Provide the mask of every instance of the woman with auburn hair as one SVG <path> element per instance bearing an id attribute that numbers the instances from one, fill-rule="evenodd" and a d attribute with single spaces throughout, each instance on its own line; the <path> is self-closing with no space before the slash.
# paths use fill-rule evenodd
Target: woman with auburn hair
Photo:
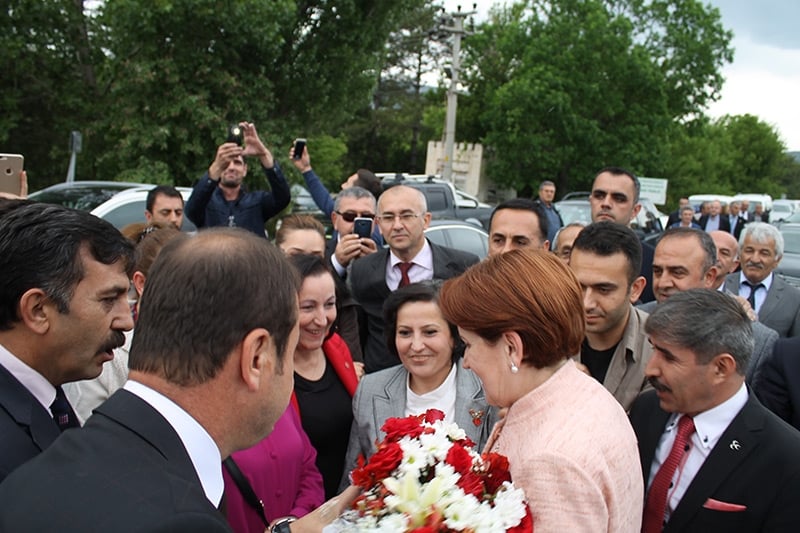
<path id="1" fill-rule="evenodd" d="M 583 295 L 574 274 L 555 255 L 541 251 L 517 250 L 487 258 L 460 276 L 445 282 L 440 295 L 440 306 L 446 319 L 457 325 L 466 346 L 463 364 L 481 378 L 488 403 L 508 409 L 505 419 L 496 425 L 485 449 L 508 456 L 513 482 L 525 490 L 537 532 L 639 532 L 643 505 L 643 484 L 635 435 L 623 409 L 602 385 L 576 368 L 570 357 L 578 352 L 584 336 Z"/>

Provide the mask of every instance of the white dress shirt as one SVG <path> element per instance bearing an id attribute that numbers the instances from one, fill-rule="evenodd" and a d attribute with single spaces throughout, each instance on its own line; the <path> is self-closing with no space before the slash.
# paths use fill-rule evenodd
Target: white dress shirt
<path id="1" fill-rule="evenodd" d="M 136 395 L 151 406 L 162 415 L 177 433 L 189 456 L 197 474 L 207 498 L 217 508 L 221 500 L 224 488 L 224 483 L 222 473 L 222 460 L 220 452 L 216 444 L 206 430 L 187 412 L 167 397 L 147 386 L 129 379 L 124 386 L 124 389 Z"/>
<path id="2" fill-rule="evenodd" d="M 764 287 L 756 290 L 755 299 L 755 306 L 754 311 L 757 315 L 766 298 L 769 290 L 773 281 L 773 273 L 770 273 L 765 279 L 760 282 Z M 749 298 L 752 288 L 744 284 L 745 280 L 749 282 L 742 271 L 740 274 L 740 278 L 739 295 L 746 299 Z"/>
<path id="3" fill-rule="evenodd" d="M 56 389 L 45 377 L 18 358 L 2 345 L 0 345 L 0 364 L 31 393 L 47 412 L 51 413 L 50 408 L 56 397 Z"/>
<path id="4" fill-rule="evenodd" d="M 672 512 L 676 509 L 687 489 L 728 426 L 745 405 L 748 399 L 748 392 L 746 386 L 743 382 L 740 389 L 726 401 L 715 407 L 699 414 L 694 417 L 695 432 L 690 436 L 690 449 L 676 469 L 668 496 L 665 520 L 668 520 Z M 648 480 L 648 490 L 658 470 L 668 457 L 676 437 L 678 422 L 683 414 L 674 414 L 670 419 L 656 449 Z M 725 442 L 720 445 L 727 446 L 732 443 Z"/>
<path id="5" fill-rule="evenodd" d="M 457 384 L 456 379 L 456 364 L 453 364 L 449 373 L 444 381 L 440 386 L 433 390 L 421 395 L 414 393 L 409 386 L 411 377 L 410 373 L 407 378 L 406 391 L 406 401 L 405 416 L 424 414 L 429 409 L 437 409 L 441 411 L 445 414 L 445 421 L 454 422 Z"/>
<path id="6" fill-rule="evenodd" d="M 423 247 L 420 251 L 410 262 L 414 265 L 408 272 L 409 281 L 412 283 L 433 279 L 433 261 L 432 250 L 426 238 Z M 397 265 L 403 261 L 390 251 L 390 259 L 387 263 L 386 272 L 386 281 L 388 288 L 392 291 L 396 290 L 400 283 L 402 275 Z"/>

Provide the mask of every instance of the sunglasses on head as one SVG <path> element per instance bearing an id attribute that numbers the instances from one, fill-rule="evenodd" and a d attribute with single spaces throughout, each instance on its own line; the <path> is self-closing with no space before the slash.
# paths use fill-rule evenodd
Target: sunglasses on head
<path id="1" fill-rule="evenodd" d="M 354 222 L 356 218 L 363 218 L 374 219 L 375 215 L 374 213 L 357 213 L 349 211 L 343 213 L 338 211 L 335 212 L 345 220 L 345 221 L 349 223 Z"/>

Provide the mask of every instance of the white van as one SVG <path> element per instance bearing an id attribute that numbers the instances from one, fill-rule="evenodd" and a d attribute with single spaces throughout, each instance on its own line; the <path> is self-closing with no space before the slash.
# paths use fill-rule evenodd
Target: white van
<path id="1" fill-rule="evenodd" d="M 723 209 L 732 201 L 732 197 L 730 196 L 718 194 L 697 194 L 689 196 L 690 205 L 694 208 L 695 212 L 699 212 L 701 204 L 704 202 L 709 202 L 717 200 L 722 204 Z"/>
<path id="2" fill-rule="evenodd" d="M 737 194 L 732 198 L 736 201 L 749 200 L 748 212 L 753 212 L 757 204 L 762 204 L 764 212 L 771 211 L 773 206 L 773 200 L 771 196 L 766 194 L 754 194 Z"/>

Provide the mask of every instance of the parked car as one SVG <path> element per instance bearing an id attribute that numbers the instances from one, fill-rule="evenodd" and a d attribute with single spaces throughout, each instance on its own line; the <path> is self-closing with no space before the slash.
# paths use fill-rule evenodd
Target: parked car
<path id="1" fill-rule="evenodd" d="M 87 211 L 108 221 L 119 229 L 131 223 L 145 221 L 144 214 L 147 194 L 154 184 L 122 182 L 78 181 L 67 183 L 60 183 L 30 194 L 29 199 Z M 195 225 L 184 215 L 182 231 L 190 232 L 197 231 Z M 187 201 L 193 190 L 188 187 L 175 187 Z"/>
<path id="2" fill-rule="evenodd" d="M 488 234 L 483 228 L 470 223 L 458 220 L 436 219 L 432 219 L 429 226 L 425 231 L 425 235 L 431 242 L 459 250 L 472 253 L 478 256 L 481 260 L 488 255 Z"/>
<path id="3" fill-rule="evenodd" d="M 784 251 L 782 259 L 776 268 L 775 272 L 782 275 L 788 283 L 800 288 L 800 223 L 787 223 L 781 225 L 779 229 L 784 239 Z"/>
<path id="4" fill-rule="evenodd" d="M 772 209 L 770 211 L 770 215 L 769 219 L 772 223 L 784 221 L 797 211 L 797 202 L 793 200 L 774 200 Z"/>
<path id="5" fill-rule="evenodd" d="M 749 204 L 748 208 L 749 212 L 753 212 L 756 205 L 761 204 L 764 211 L 772 211 L 773 201 L 772 196 L 765 194 L 757 194 L 749 193 L 747 194 L 736 194 L 733 198 L 734 201 L 748 200 Z"/>
<path id="6" fill-rule="evenodd" d="M 378 173 L 375 175 L 382 179 L 382 183 L 384 190 L 397 185 L 406 185 L 420 190 L 426 197 L 428 210 L 432 215 L 433 219 L 455 219 L 474 223 L 488 230 L 489 222 L 493 209 L 491 205 L 480 201 L 476 198 L 458 189 L 451 183 L 433 176 L 384 173 Z"/>
<path id="7" fill-rule="evenodd" d="M 734 197 L 720 194 L 697 194 L 689 196 L 690 205 L 694 208 L 695 212 L 699 212 L 702 202 L 710 202 L 716 200 L 720 201 L 723 209 L 733 201 Z"/>

